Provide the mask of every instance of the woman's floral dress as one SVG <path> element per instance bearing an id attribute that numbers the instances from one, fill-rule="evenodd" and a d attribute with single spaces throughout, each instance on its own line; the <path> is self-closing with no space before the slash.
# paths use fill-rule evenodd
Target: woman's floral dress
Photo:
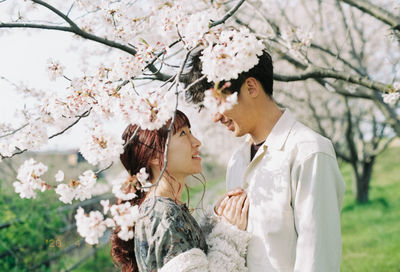
<path id="1" fill-rule="evenodd" d="M 135 253 L 136 259 L 140 272 L 155 271 L 162 268 L 167 262 L 182 253 L 194 248 L 198 248 L 207 253 L 207 246 L 204 235 L 200 227 L 189 211 L 185 204 L 179 205 L 175 203 L 172 199 L 164 197 L 153 197 L 145 200 L 141 205 L 139 211 L 141 217 L 137 222 L 135 226 Z"/>

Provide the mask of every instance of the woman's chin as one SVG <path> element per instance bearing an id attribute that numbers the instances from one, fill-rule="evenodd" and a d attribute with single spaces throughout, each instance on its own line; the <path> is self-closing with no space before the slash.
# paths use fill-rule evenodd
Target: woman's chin
<path id="1" fill-rule="evenodd" d="M 201 166 L 196 169 L 192 171 L 191 175 L 198 174 L 200 174 L 202 171 L 202 167 Z"/>

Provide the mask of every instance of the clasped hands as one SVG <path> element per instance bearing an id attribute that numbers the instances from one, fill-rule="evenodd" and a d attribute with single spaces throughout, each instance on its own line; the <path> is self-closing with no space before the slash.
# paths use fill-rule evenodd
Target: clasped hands
<path id="1" fill-rule="evenodd" d="M 214 208 L 215 213 L 223 218 L 230 223 L 236 226 L 242 230 L 246 230 L 247 226 L 247 222 L 249 205 L 249 200 L 247 194 L 242 188 L 237 188 L 227 192 L 227 193 L 219 199 Z"/>

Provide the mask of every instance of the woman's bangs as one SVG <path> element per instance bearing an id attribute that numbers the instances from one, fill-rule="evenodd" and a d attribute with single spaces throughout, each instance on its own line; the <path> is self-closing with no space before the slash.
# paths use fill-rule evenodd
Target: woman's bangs
<path id="1" fill-rule="evenodd" d="M 173 133 L 174 135 L 177 131 L 186 126 L 190 128 L 191 127 L 190 122 L 187 116 L 182 112 L 178 110 L 176 112 L 175 120 L 173 126 Z"/>

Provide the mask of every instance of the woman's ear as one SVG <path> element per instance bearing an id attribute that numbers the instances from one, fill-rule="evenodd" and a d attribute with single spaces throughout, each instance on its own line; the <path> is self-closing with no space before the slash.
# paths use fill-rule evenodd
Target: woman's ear
<path id="1" fill-rule="evenodd" d="M 257 80 L 253 77 L 248 77 L 245 82 L 248 92 L 248 93 L 250 96 L 251 97 L 257 97 L 259 93 L 260 90 L 259 86 L 260 86 Z"/>
<path id="2" fill-rule="evenodd" d="M 150 165 L 153 166 L 157 166 L 158 168 L 159 164 L 159 159 L 155 158 L 150 160 Z"/>

